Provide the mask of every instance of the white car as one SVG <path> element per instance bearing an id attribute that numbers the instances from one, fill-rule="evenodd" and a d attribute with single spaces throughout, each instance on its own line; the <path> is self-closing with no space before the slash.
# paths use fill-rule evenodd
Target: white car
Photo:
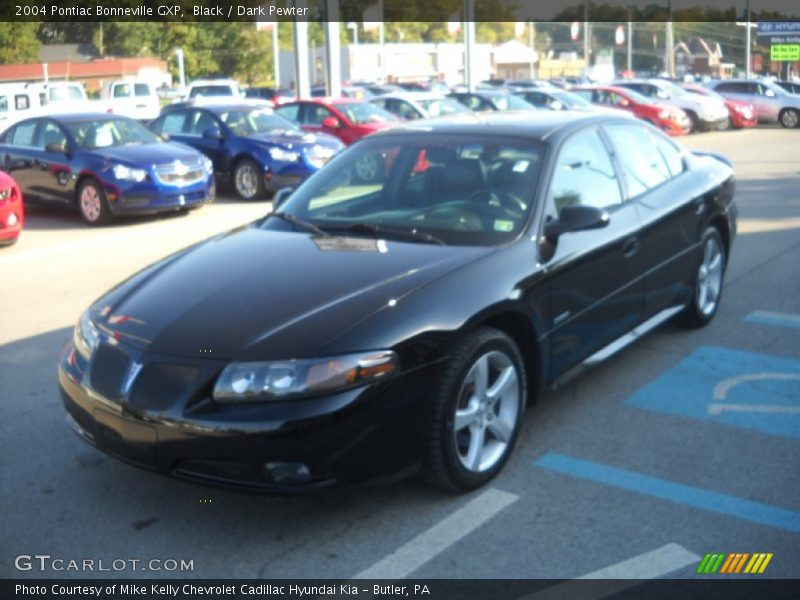
<path id="1" fill-rule="evenodd" d="M 187 87 L 183 100 L 192 100 L 200 98 L 218 98 L 221 100 L 228 101 L 232 99 L 239 100 L 245 97 L 236 81 L 231 79 L 209 79 L 207 80 L 197 80 L 193 82 Z"/>
<path id="2" fill-rule="evenodd" d="M 369 99 L 369 102 L 395 115 L 404 120 L 410 120 L 440 117 L 454 114 L 471 112 L 467 107 L 452 99 L 436 93 L 420 92 L 396 92 Z"/>
<path id="3" fill-rule="evenodd" d="M 40 110 L 40 99 L 37 91 L 25 84 L 21 83 L 14 83 L 10 84 L 0 84 L 0 132 L 21 120 L 38 114 Z"/>
<path id="4" fill-rule="evenodd" d="M 651 79 L 649 80 L 625 80 L 617 81 L 613 85 L 633 90 L 645 96 L 682 109 L 692 122 L 692 131 L 723 129 L 729 127 L 729 112 L 723 100 L 690 92 L 666 80 Z"/>
<path id="5" fill-rule="evenodd" d="M 105 84 L 101 92 L 101 100 L 108 111 L 142 121 L 149 121 L 158 117 L 160 113 L 160 101 L 153 86 L 146 81 L 134 80 L 122 80 Z"/>

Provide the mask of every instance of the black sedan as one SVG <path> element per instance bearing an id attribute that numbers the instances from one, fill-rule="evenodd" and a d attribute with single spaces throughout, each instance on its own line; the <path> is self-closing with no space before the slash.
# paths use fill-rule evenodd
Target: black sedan
<path id="1" fill-rule="evenodd" d="M 736 229 L 733 171 L 723 157 L 684 150 L 651 126 L 625 118 L 552 112 L 531 115 L 473 115 L 375 133 L 346 150 L 292 193 L 276 196 L 277 212 L 164 259 L 106 293 L 84 313 L 60 359 L 59 380 L 69 421 L 78 434 L 104 451 L 138 465 L 191 480 L 255 490 L 298 490 L 425 473 L 432 482 L 455 491 L 477 488 L 496 475 L 508 459 L 520 429 L 522 411 L 542 386 L 557 386 L 672 317 L 694 328 L 709 323 L 719 306 L 727 260 Z M 358 162 L 368 156 L 378 157 L 380 176 L 366 183 L 358 176 Z"/>

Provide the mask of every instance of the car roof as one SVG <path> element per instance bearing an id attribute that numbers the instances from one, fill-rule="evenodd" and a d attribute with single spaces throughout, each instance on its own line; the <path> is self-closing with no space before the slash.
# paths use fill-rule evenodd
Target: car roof
<path id="1" fill-rule="evenodd" d="M 444 99 L 447 97 L 441 93 L 422 91 L 417 92 L 409 91 L 402 92 L 393 92 L 380 95 L 370 99 L 370 100 L 382 98 L 392 98 L 412 101 L 419 100 L 439 100 Z"/>
<path id="2" fill-rule="evenodd" d="M 461 113 L 452 116 L 408 122 L 373 134 L 368 137 L 382 137 L 401 134 L 418 134 L 423 131 L 444 134 L 462 134 L 480 136 L 503 136 L 545 140 L 561 132 L 567 133 L 593 123 L 614 122 L 630 123 L 630 118 L 602 113 L 576 113 L 569 111 L 507 111 L 498 113 Z"/>
<path id="3" fill-rule="evenodd" d="M 161 112 L 164 113 L 181 109 L 204 109 L 214 113 L 239 109 L 268 109 L 272 110 L 272 106 L 266 102 L 260 102 L 255 99 L 239 99 L 232 101 L 226 98 L 226 101 L 221 101 L 209 103 L 189 101 L 172 103 L 163 107 Z"/>
<path id="4" fill-rule="evenodd" d="M 286 106 L 301 102 L 325 105 L 347 104 L 360 103 L 364 103 L 365 100 L 343 97 L 313 97 L 309 98 L 301 98 L 284 103 L 280 106 Z"/>
<path id="5" fill-rule="evenodd" d="M 33 118 L 48 118 L 56 121 L 57 122 L 68 123 L 92 120 L 98 120 L 129 119 L 123 115 L 103 112 L 77 112 L 75 113 L 69 113 L 40 115 Z"/>

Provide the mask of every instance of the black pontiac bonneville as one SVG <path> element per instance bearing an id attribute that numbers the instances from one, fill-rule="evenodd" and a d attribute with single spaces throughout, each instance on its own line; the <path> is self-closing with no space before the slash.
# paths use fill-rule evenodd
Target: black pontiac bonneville
<path id="1" fill-rule="evenodd" d="M 109 291 L 84 313 L 60 359 L 59 378 L 69 422 L 85 440 L 126 461 L 183 478 L 253 490 L 297 490 L 398 477 L 421 471 L 442 487 L 465 491 L 486 483 L 504 467 L 518 435 L 523 408 L 540 386 L 556 386 L 672 317 L 691 327 L 707 324 L 718 309 L 727 259 L 736 228 L 733 171 L 722 157 L 685 150 L 647 124 L 612 116 L 563 113 L 474 116 L 404 126 L 361 140 L 304 183 L 266 217 L 169 256 Z M 365 159 L 378 166 L 367 178 L 357 164 Z"/>

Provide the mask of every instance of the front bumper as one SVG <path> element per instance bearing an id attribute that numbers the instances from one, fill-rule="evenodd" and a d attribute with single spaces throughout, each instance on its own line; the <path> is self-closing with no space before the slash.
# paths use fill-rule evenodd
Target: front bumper
<path id="1" fill-rule="evenodd" d="M 165 474 L 203 483 L 251 491 L 299 491 L 361 482 L 402 478 L 418 471 L 422 463 L 427 419 L 429 382 L 432 366 L 378 384 L 317 398 L 236 407 L 216 405 L 208 396 L 214 380 L 225 363 L 204 359 L 190 362 L 197 375 L 179 390 L 169 378 L 155 382 L 151 373 L 177 361 L 174 357 L 147 356 L 131 348 L 115 345 L 129 357 L 129 365 L 136 365 L 136 377 L 119 379 L 123 390 L 117 396 L 97 391 L 104 386 L 105 374 L 94 374 L 100 351 L 99 347 L 91 361 L 85 361 L 70 342 L 61 353 L 58 372 L 62 398 L 70 424 L 83 439 L 103 451 L 132 464 Z M 284 465 L 302 465 L 308 476 L 302 479 L 284 477 Z"/>
<path id="2" fill-rule="evenodd" d="M 213 175 L 195 184 L 181 186 L 173 186 L 155 183 L 151 181 L 130 184 L 108 183 L 104 184 L 111 211 L 114 215 L 133 214 L 147 214 L 199 206 L 205 203 L 214 202 L 216 195 L 216 188 Z"/>
<path id="3" fill-rule="evenodd" d="M 729 122 L 729 115 L 726 108 L 726 113 L 723 115 L 706 116 L 705 118 L 701 117 L 699 119 L 699 128 L 702 130 L 711 131 L 725 128 Z"/>

